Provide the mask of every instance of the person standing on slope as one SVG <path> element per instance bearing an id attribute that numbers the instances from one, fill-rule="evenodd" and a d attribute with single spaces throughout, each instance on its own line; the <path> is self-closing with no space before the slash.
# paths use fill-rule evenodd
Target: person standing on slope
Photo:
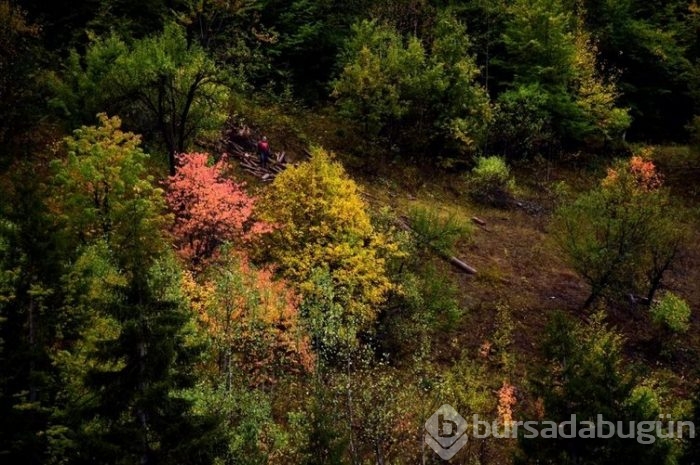
<path id="1" fill-rule="evenodd" d="M 266 135 L 265 137 L 264 135 L 257 145 L 260 162 L 262 168 L 266 169 L 270 155 L 269 143 L 268 143 Z"/>

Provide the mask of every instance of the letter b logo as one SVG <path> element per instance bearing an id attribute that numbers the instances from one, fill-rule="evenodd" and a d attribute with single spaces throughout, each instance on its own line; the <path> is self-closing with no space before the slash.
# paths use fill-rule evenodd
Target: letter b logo
<path id="1" fill-rule="evenodd" d="M 448 460 L 454 456 L 468 441 L 468 436 L 466 435 L 467 425 L 466 420 L 453 408 L 446 404 L 438 409 L 425 423 L 426 434 L 425 435 L 425 441 L 443 460 Z"/>
<path id="2" fill-rule="evenodd" d="M 457 431 L 457 422 L 447 419 L 445 419 L 445 415 L 441 413 L 442 414 L 438 414 L 438 433 L 439 437 L 446 438 L 450 438 L 455 436 Z"/>

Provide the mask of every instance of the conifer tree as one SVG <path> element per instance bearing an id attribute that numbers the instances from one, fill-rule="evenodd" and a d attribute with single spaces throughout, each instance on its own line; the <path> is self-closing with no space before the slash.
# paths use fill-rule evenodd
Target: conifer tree
<path id="1" fill-rule="evenodd" d="M 66 218 L 67 230 L 82 243 L 84 252 L 72 269 L 82 271 L 67 278 L 73 289 L 98 288 L 100 299 L 91 293 L 88 300 L 79 292 L 72 299 L 86 308 L 86 327 L 105 327 L 102 331 L 89 333 L 91 338 L 62 356 L 64 368 L 77 359 L 84 364 L 80 382 L 68 387 L 81 392 L 65 392 L 66 405 L 55 417 L 60 442 L 67 445 L 62 452 L 73 463 L 156 464 L 209 464 L 217 454 L 220 437 L 217 417 L 193 412 L 193 403 L 185 393 L 195 385 L 194 365 L 202 351 L 189 328 L 192 314 L 180 292 L 181 276 L 177 262 L 162 246 L 165 240 L 163 229 L 169 220 L 164 214 L 164 191 L 153 187 L 144 165 L 147 155 L 142 152 L 134 135 L 120 131 L 118 119 L 109 119 L 103 114 L 100 127 L 84 127 L 66 140 L 70 152 L 68 160 L 56 162 L 59 207 L 69 213 Z"/>
<path id="2" fill-rule="evenodd" d="M 591 421 L 595 425 L 600 414 L 603 420 L 623 425 L 624 435 L 630 432 L 629 422 L 654 421 L 658 420 L 658 404 L 653 401 L 655 394 L 651 388 L 642 385 L 642 381 L 633 369 L 627 366 L 622 355 L 622 339 L 603 322 L 603 313 L 598 313 L 586 325 L 574 322 L 562 314 L 556 314 L 548 326 L 542 345 L 545 362 L 532 376 L 531 384 L 538 401 L 540 426 L 546 428 L 543 420 L 561 424 L 576 415 L 576 430 L 586 427 L 583 422 Z M 628 464 L 652 465 L 665 462 L 670 450 L 670 443 L 658 438 L 651 444 L 641 444 L 635 435 L 623 439 L 619 434 L 609 438 L 579 434 L 568 437 L 558 433 L 555 438 L 542 436 L 527 439 L 521 430 L 520 440 L 521 454 L 515 462 L 522 464 L 594 464 L 599 465 Z M 571 435 L 567 428 L 566 435 Z"/>

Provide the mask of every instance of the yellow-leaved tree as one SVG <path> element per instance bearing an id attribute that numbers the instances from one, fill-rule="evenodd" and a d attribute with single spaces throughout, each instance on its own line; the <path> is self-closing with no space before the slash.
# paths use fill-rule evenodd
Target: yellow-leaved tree
<path id="1" fill-rule="evenodd" d="M 332 159 L 332 155 L 320 148 L 313 148 L 310 160 L 286 170 L 277 177 L 260 203 L 260 210 L 264 220 L 276 226 L 276 230 L 269 236 L 265 246 L 265 254 L 277 263 L 285 276 L 298 284 L 304 298 L 302 312 L 308 322 L 316 345 L 320 348 L 336 348 L 355 345 L 358 332 L 369 330 L 376 318 L 378 308 L 382 305 L 393 286 L 386 272 L 386 259 L 399 254 L 397 246 L 385 235 L 375 230 L 355 182 L 349 178 L 341 165 Z"/>

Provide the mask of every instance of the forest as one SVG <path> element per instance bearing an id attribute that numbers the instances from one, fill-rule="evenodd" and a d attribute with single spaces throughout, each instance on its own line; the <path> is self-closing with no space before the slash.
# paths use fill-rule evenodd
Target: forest
<path id="1" fill-rule="evenodd" d="M 21 465 L 396 465 L 449 463 L 467 465 L 696 465 L 700 457 L 700 321 L 700 2 L 693 0 L 0 0 L 0 464 Z M 603 435 L 599 421 L 618 430 Z"/>

